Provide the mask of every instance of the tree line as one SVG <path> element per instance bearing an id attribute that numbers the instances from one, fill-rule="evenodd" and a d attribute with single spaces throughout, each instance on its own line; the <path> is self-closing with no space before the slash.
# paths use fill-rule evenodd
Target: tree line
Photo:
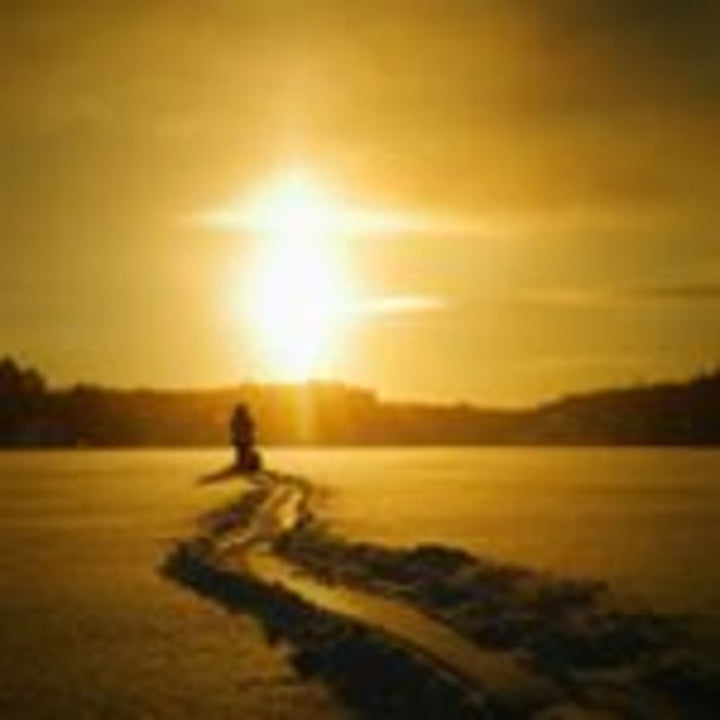
<path id="1" fill-rule="evenodd" d="M 261 444 L 396 445 L 450 444 L 455 445 L 499 444 L 638 445 L 720 445 L 720 369 L 680 382 L 614 389 L 569 396 L 528 409 L 514 410 L 489 409 L 467 404 L 447 405 L 382 401 L 373 392 L 336 383 L 312 383 L 305 385 L 242 385 L 214 390 L 124 390 L 84 384 L 52 389 L 38 370 L 22 366 L 9 356 L 0 360 L 0 447 L 69 447 L 208 446 L 228 443 L 228 420 L 232 408 L 239 403 L 247 404 L 256 420 Z"/>

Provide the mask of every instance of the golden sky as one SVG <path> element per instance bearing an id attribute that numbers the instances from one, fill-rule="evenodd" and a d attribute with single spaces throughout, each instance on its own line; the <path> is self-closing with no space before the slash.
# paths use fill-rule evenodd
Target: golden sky
<path id="1" fill-rule="evenodd" d="M 188 386 L 224 384 L 265 375 L 251 329 L 234 307 L 258 249 L 268 238 L 250 228 L 220 228 L 196 219 L 234 198 L 250 197 L 285 169 L 302 165 L 348 205 L 419 218 L 406 226 L 333 239 L 364 302 L 386 310 L 355 317 L 334 340 L 336 357 L 326 374 L 396 397 L 469 400 L 505 404 L 529 402 L 570 390 L 691 373 L 720 360 L 720 4 L 712 0 L 416 0 L 345 2 L 340 0 L 4 0 L 2 9 L 0 143 L 2 150 L 0 252 L 0 349 L 40 366 L 58 383 L 85 380 L 124 385 Z"/>

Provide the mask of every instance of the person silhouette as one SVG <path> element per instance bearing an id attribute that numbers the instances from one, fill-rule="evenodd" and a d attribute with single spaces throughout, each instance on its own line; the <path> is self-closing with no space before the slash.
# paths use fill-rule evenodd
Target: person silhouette
<path id="1" fill-rule="evenodd" d="M 230 428 L 231 442 L 235 451 L 235 469 L 244 472 L 253 472 L 259 470 L 261 465 L 260 456 L 255 446 L 255 424 L 245 404 L 241 403 L 235 407 L 230 420 Z"/>

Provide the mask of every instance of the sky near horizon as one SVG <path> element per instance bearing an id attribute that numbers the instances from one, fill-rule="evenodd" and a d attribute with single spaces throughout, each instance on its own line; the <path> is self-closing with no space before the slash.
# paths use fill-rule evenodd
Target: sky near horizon
<path id="1" fill-rule="evenodd" d="M 365 308 L 334 329 L 332 360 L 318 374 L 378 389 L 385 396 L 516 404 L 598 386 L 691 374 L 720 361 L 720 5 L 712 0 L 416 0 L 348 2 L 337 0 L 4 0 L 2 7 L 0 142 L 2 150 L 0 240 L 0 350 L 40 367 L 57 384 L 80 379 L 118 385 L 207 386 L 270 378 L 250 325 L 238 309 L 256 257 L 270 240 L 255 228 L 202 221 L 208 212 L 253 194 L 290 168 L 301 167 L 346 206 L 408 218 L 405 224 L 325 238 Z"/>

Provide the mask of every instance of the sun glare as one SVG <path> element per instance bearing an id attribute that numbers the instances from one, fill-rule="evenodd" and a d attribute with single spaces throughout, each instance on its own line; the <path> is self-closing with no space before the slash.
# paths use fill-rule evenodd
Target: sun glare
<path id="1" fill-rule="evenodd" d="M 252 344 L 257 352 L 256 375 L 266 379 L 301 383 L 331 373 L 343 344 L 343 331 L 362 317 L 433 310 L 443 306 L 441 299 L 416 294 L 375 298 L 361 298 L 348 260 L 344 256 L 348 236 L 391 235 L 417 231 L 424 226 L 417 216 L 350 206 L 303 170 L 291 170 L 280 175 L 251 196 L 202 215 L 202 221 L 206 226 L 243 233 L 253 239 L 256 252 L 241 281 L 233 289 L 235 300 L 241 304 L 246 325 L 251 331 Z"/>
<path id="2" fill-rule="evenodd" d="M 246 221 L 259 237 L 259 250 L 253 270 L 248 303 L 248 314 L 270 374 L 277 379 L 294 382 L 305 381 L 328 369 L 338 345 L 338 335 L 346 309 L 350 303 L 350 287 L 337 251 L 335 234 L 340 231 L 342 209 L 341 204 L 304 174 L 295 171 L 280 179 L 255 198 L 246 210 Z"/>

